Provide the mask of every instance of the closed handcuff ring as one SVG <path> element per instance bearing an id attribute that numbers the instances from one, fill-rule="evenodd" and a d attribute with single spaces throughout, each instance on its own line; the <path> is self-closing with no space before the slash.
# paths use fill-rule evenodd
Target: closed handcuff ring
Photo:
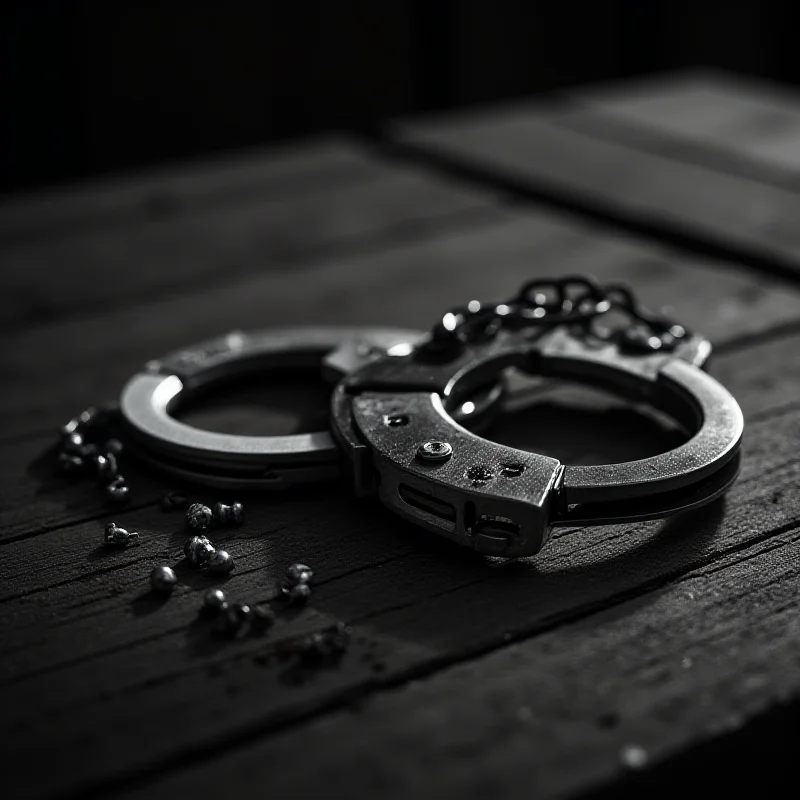
<path id="1" fill-rule="evenodd" d="M 220 488 L 282 489 L 291 485 L 330 479 L 339 474 L 340 454 L 328 430 L 279 436 L 234 435 L 198 429 L 175 418 L 173 412 L 201 391 L 248 375 L 267 374 L 272 370 L 303 368 L 320 369 L 323 379 L 332 384 L 379 357 L 397 357 L 410 351 L 423 335 L 417 331 L 388 328 L 332 327 L 300 327 L 243 333 L 237 331 L 178 351 L 150 362 L 127 382 L 120 397 L 120 415 L 136 455 L 143 461 L 166 472 L 191 481 Z M 485 422 L 502 397 L 501 384 L 479 389 L 455 416 L 469 426 Z"/>
<path id="2" fill-rule="evenodd" d="M 508 557 L 537 554 L 555 526 L 603 524 L 661 518 L 703 505 L 720 497 L 738 477 L 743 420 L 738 403 L 722 385 L 700 369 L 712 350 L 707 340 L 640 308 L 629 290 L 619 286 L 603 287 L 583 276 L 528 284 L 510 302 L 485 308 L 476 302 L 445 315 L 433 333 L 404 357 L 378 359 L 343 378 L 332 396 L 332 429 L 350 459 L 357 494 L 377 494 L 385 506 L 412 522 L 485 554 Z M 662 410 L 682 426 L 690 438 L 672 451 L 636 461 L 594 466 L 565 466 L 554 458 L 493 443 L 463 428 L 450 413 L 476 385 L 485 384 L 510 366 L 531 374 L 573 379 L 607 389 Z M 611 332 L 598 332 L 598 322 L 615 309 L 626 317 L 627 326 Z"/>

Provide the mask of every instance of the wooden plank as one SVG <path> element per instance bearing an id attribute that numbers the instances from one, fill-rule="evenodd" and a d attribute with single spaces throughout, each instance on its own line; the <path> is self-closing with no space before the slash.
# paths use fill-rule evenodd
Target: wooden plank
<path id="1" fill-rule="evenodd" d="M 195 286 L 210 288 L 265 270 L 298 270 L 324 254 L 372 249 L 380 242 L 400 235 L 410 240 L 426 234 L 432 226 L 477 220 L 496 197 L 432 175 L 423 169 L 403 168 L 370 156 L 365 150 L 342 144 L 337 148 L 320 148 L 249 159 L 204 173 L 188 172 L 141 180 L 132 185 L 80 193 L 73 212 L 67 195 L 28 204 L 20 222 L 18 205 L 6 210 L 19 227 L 30 221 L 36 231 L 2 251 L 5 292 L 0 308 L 0 325 L 9 326 L 22 322 L 40 324 L 55 318 L 95 313 L 107 306 L 134 305 L 164 293 L 183 293 Z"/>
<path id="2" fill-rule="evenodd" d="M 794 589 L 800 574 L 795 552 L 800 536 L 795 531 L 700 569 L 647 598 L 631 600 L 572 624 L 382 695 L 355 710 L 345 710 L 274 738 L 245 741 L 226 757 L 200 760 L 146 787 L 147 797 L 172 797 L 178 790 L 209 799 L 220 785 L 233 793 L 251 793 L 264 786 L 276 797 L 310 796 L 321 786 L 337 786 L 341 796 L 358 796 L 379 788 L 385 797 L 566 797 L 608 788 L 605 797 L 641 796 L 642 790 L 657 791 L 657 797 L 680 790 L 712 775 L 717 791 L 781 791 L 794 779 L 793 746 L 783 730 L 732 757 L 717 749 L 717 759 L 695 758 L 693 771 L 678 769 L 666 759 L 683 755 L 689 748 L 739 732 L 753 716 L 790 707 L 789 724 L 796 722 L 798 693 L 796 664 L 800 656 L 797 632 L 798 597 Z M 646 773 L 622 795 L 620 783 L 625 775 L 660 763 L 664 765 L 649 782 Z M 142 785 L 115 796 L 144 797 Z"/>
<path id="3" fill-rule="evenodd" d="M 230 285 L 164 298 L 144 307 L 116 310 L 9 335 L 0 358 L 0 369 L 10 382 L 0 399 L 0 436 L 16 436 L 59 424 L 82 407 L 115 397 L 126 378 L 152 357 L 227 330 L 291 324 L 381 324 L 426 327 L 446 308 L 475 298 L 494 298 L 511 294 L 524 279 L 537 275 L 591 272 L 603 280 L 626 280 L 635 286 L 648 306 L 673 305 L 681 321 L 718 341 L 759 333 L 777 324 L 793 322 L 800 316 L 799 298 L 779 284 L 744 271 L 663 248 L 656 250 L 639 240 L 609 234 L 594 226 L 580 224 L 537 208 L 524 211 L 497 208 L 483 221 L 418 242 L 398 243 L 382 252 L 321 261 L 301 273 L 291 271 L 260 274 Z M 109 338 L 108 330 L 121 332 Z M 58 384 L 58 393 L 48 390 Z"/>
<path id="4" fill-rule="evenodd" d="M 765 393 L 765 386 L 770 386 L 768 377 L 772 372 L 763 373 L 758 371 L 758 365 L 775 363 L 767 358 L 756 358 L 742 361 L 756 371 L 755 375 L 749 370 L 742 371 L 740 363 L 731 368 L 731 377 L 734 378 L 740 374 L 744 374 L 755 390 L 751 396 L 751 402 L 762 404 Z M 62 575 L 64 566 L 63 557 L 60 552 L 65 539 L 73 543 L 84 537 L 90 537 L 95 542 L 102 527 L 99 522 L 93 522 L 82 527 L 83 535 L 76 538 L 74 528 L 67 531 L 54 531 L 52 540 L 58 553 L 57 562 L 57 571 L 52 575 Z M 33 572 L 30 581 L 27 585 L 23 583 L 20 590 L 27 597 L 25 593 L 31 591 L 37 586 L 55 601 L 61 600 L 64 607 L 77 602 L 80 609 L 83 605 L 73 594 L 71 599 L 58 596 L 59 577 L 42 580 L 41 572 Z M 714 286 L 715 290 L 721 285 L 717 271 L 699 269 L 695 272 L 676 265 L 672 268 L 677 271 L 677 276 L 684 276 L 688 280 L 695 275 L 700 276 L 694 285 L 692 292 L 698 298 L 702 297 L 702 287 Z M 739 332 L 739 315 L 731 312 L 732 307 L 735 311 L 735 297 L 739 295 L 748 296 L 748 292 L 742 290 L 741 284 L 734 283 L 730 285 L 736 288 L 730 295 L 722 294 L 722 307 L 729 310 L 725 313 L 721 313 L 718 324 L 721 328 L 724 324 L 731 326 L 733 330 Z M 70 591 L 74 593 L 76 589 L 82 594 L 87 580 L 91 582 L 97 580 L 99 576 L 93 576 L 94 565 L 88 560 L 84 566 L 87 572 L 84 578 L 80 578 L 78 583 L 71 586 L 67 584 L 63 587 L 63 591 Z M 544 243 L 550 242 L 553 247 L 561 241 L 554 234 L 554 230 L 545 226 L 538 232 Z M 24 660 L 23 664 L 29 669 L 37 663 L 42 663 L 44 653 L 35 649 L 27 653 L 28 660 Z M 350 532 L 347 540 L 350 541 L 353 529 L 353 519 L 347 518 L 341 520 L 332 526 L 332 530 L 346 530 Z M 615 242 L 608 252 L 609 259 L 613 258 L 614 263 L 624 262 L 626 258 L 621 258 L 625 251 L 619 251 L 620 244 Z M 74 655 L 76 648 L 76 631 L 67 627 L 64 631 L 69 643 L 68 651 Z M 494 234 L 495 242 L 500 240 L 509 241 L 509 231 L 514 229 L 507 224 L 500 225 L 500 230 Z M 41 553 L 42 543 L 27 543 L 21 546 L 26 548 L 24 559 L 30 559 L 34 551 Z M 368 519 L 368 533 L 365 535 L 374 539 L 374 527 L 386 527 L 386 523 L 377 519 Z M 144 529 L 158 529 L 159 525 L 150 516 L 143 526 L 138 523 L 139 517 L 133 516 L 133 524 Z M 28 459 L 22 453 L 13 458 L 5 459 L 4 463 L 23 465 L 28 464 Z M 767 295 L 770 303 L 780 305 L 786 293 L 772 292 Z M 596 239 L 590 239 L 586 246 L 591 245 L 592 254 L 596 257 L 601 253 L 600 242 Z M 25 621 L 25 629 L 32 631 L 37 631 L 37 638 L 40 634 L 35 623 L 23 615 L 18 618 Z M 787 387 L 793 384 L 784 384 L 778 395 L 780 403 L 785 403 L 787 398 Z M 137 553 L 137 559 L 131 563 L 131 567 L 139 577 L 142 565 Z M 18 570 L 13 559 L 7 562 L 12 574 L 16 574 Z M 788 352 L 785 346 L 781 351 L 781 355 L 784 359 L 794 345 L 791 341 Z M 115 625 L 110 627 L 115 631 L 125 631 L 125 625 Z M 57 666 L 58 662 L 52 658 L 52 650 L 47 660 Z M 94 632 L 94 622 L 90 620 L 88 629 Z M 110 674 L 118 677 L 118 671 L 115 667 Z M 762 317 L 766 316 L 774 319 L 775 315 L 761 313 Z M 257 566 L 253 571 L 258 575 L 261 569 Z M 122 586 L 127 587 L 135 584 L 123 582 Z M 355 539 L 360 548 L 364 541 Z M 88 641 L 96 641 L 96 636 L 90 636 Z M 571 265 L 567 263 L 563 268 L 571 270 Z M 64 692 L 63 697 L 71 697 L 69 692 Z M 143 509 L 142 514 L 154 513 Z M 136 577 L 138 587 L 142 578 Z M 326 532 L 325 539 L 327 544 L 329 532 Z M 24 503 L 26 498 L 21 495 L 20 500 Z M 161 663 L 157 657 L 152 663 Z M 526 238 L 525 243 L 530 246 L 530 240 Z M 348 564 L 352 554 L 348 551 Z M 52 644 L 45 644 L 45 649 L 49 648 Z M 102 641 L 108 645 L 106 636 Z M 6 651 L 11 653 L 14 648 L 10 648 Z M 160 556 L 161 551 L 156 551 L 156 555 Z M 46 352 L 48 348 L 42 348 L 42 352 Z M 101 578 L 99 585 L 104 586 Z M 396 524 L 393 519 L 389 524 Z M 115 641 L 112 636 L 111 646 Z M 80 562 L 84 557 L 78 556 Z M 407 575 L 403 579 L 409 581 Z M 82 496 L 79 502 L 84 502 Z M 451 242 L 448 247 L 453 247 Z M 791 372 L 788 377 L 793 377 Z M 121 574 L 115 577 L 121 578 Z M 580 247 L 579 253 L 583 251 Z M 82 571 L 77 574 L 82 575 Z"/>
<path id="5" fill-rule="evenodd" d="M 643 593 L 642 608 L 655 601 L 648 592 L 762 542 L 780 543 L 800 522 L 800 501 L 793 490 L 800 468 L 794 443 L 800 433 L 800 409 L 782 407 L 795 379 L 771 382 L 787 352 L 797 348 L 797 336 L 738 350 L 720 358 L 750 413 L 743 474 L 724 506 L 675 522 L 561 531 L 537 559 L 501 565 L 459 550 L 398 520 L 373 503 L 361 504 L 335 490 L 268 503 L 250 502 L 248 527 L 219 537 L 238 556 L 239 568 L 224 586 L 232 598 L 249 600 L 274 598 L 284 565 L 299 558 L 318 568 L 319 582 L 310 608 L 286 615 L 266 641 L 252 638 L 230 643 L 214 641 L 196 617 L 199 595 L 211 582 L 204 576 L 183 572 L 184 586 L 164 605 L 150 601 L 145 590 L 149 566 L 160 561 L 178 562 L 184 533 L 179 519 L 148 508 L 125 514 L 124 523 L 147 534 L 139 547 L 98 559 L 101 521 L 77 525 L 3 547 L 2 584 L 14 575 L 20 595 L 4 598 L 7 624 L 0 637 L 5 659 L 0 689 L 10 741 L 8 779 L 24 788 L 23 797 L 60 791 L 109 793 L 114 781 L 155 769 L 191 765 L 200 755 L 214 774 L 218 764 L 232 782 L 229 759 L 212 757 L 305 716 L 463 661 L 477 661 L 460 669 L 482 670 L 480 656 Z M 338 667 L 311 671 L 297 684 L 290 664 L 268 657 L 280 642 L 329 625 L 338 618 L 354 625 L 354 645 Z M 371 746 L 347 752 L 334 747 L 298 751 L 310 773 L 331 769 L 328 753 L 339 753 L 341 764 L 353 768 L 352 758 L 373 757 Z M 276 764 L 266 754 L 253 781 L 281 790 L 297 762 Z M 347 720 L 332 718 L 349 735 L 351 726 L 371 727 L 371 712 Z M 554 680 L 546 659 L 539 672 L 524 661 L 534 685 Z M 34 752 L 52 767 L 32 775 L 24 766 Z M 375 752 L 376 773 L 390 775 L 393 762 Z M 377 750 L 385 747 L 390 728 L 375 722 Z M 647 728 L 632 709 L 624 713 L 631 732 Z M 527 755 L 526 768 L 552 755 L 550 747 Z M 401 715 L 391 698 L 371 701 L 377 709 L 388 703 L 391 719 Z M 612 671 L 594 668 L 591 679 L 602 686 Z M 456 713 L 447 691 L 443 718 Z M 164 714 L 181 724 L 164 729 Z M 281 738 L 257 748 L 283 747 Z M 592 711 L 591 725 L 601 713 L 613 707 Z M 523 646 L 540 650 L 535 637 Z M 443 774 L 454 765 L 443 756 Z M 567 759 L 569 741 L 558 758 Z"/>
<path id="6" fill-rule="evenodd" d="M 4 397 L 7 440 L 0 495 L 0 524 L 13 531 L 2 546 L 0 597 L 8 622 L 1 631 L 0 694 L 12 765 L 5 778 L 21 797 L 92 791 L 103 796 L 179 768 L 194 783 L 196 759 L 203 758 L 233 785 L 227 752 L 277 731 L 374 692 L 458 663 L 482 664 L 481 656 L 517 639 L 534 644 L 545 631 L 653 589 L 762 541 L 778 541 L 800 521 L 793 491 L 799 469 L 794 446 L 800 427 L 795 401 L 797 339 L 787 333 L 798 320 L 798 296 L 782 285 L 723 264 L 618 236 L 534 208 L 531 212 L 493 209 L 471 230 L 452 228 L 423 242 L 399 243 L 378 253 L 320 261 L 306 272 L 254 276 L 221 290 L 210 289 L 32 329 L 9 338 L 2 365 L 12 384 Z M 160 606 L 146 592 L 146 576 L 153 563 L 178 563 L 185 533 L 179 516 L 165 515 L 148 503 L 158 488 L 117 520 L 144 533 L 140 547 L 109 555 L 98 547 L 104 522 L 111 517 L 90 490 L 53 482 L 41 454 L 50 438 L 26 435 L 116 391 L 129 370 L 160 351 L 234 327 L 255 327 L 269 321 L 427 324 L 449 304 L 511 292 L 533 268 L 558 274 L 589 270 L 606 279 L 628 278 L 654 307 L 670 301 L 680 318 L 724 345 L 715 368 L 742 401 L 749 419 L 746 470 L 724 509 L 675 523 L 561 532 L 539 559 L 516 566 L 490 563 L 411 528 L 372 503 L 358 503 L 336 488 L 269 500 L 248 497 L 248 526 L 218 536 L 238 557 L 238 570 L 225 585 L 234 600 L 274 598 L 284 566 L 298 559 L 314 564 L 320 580 L 310 608 L 284 613 L 269 638 L 224 643 L 211 639 L 195 617 L 200 592 L 209 584 L 205 576 L 182 572 L 183 585 L 170 601 Z M 339 619 L 354 624 L 354 643 L 339 667 L 298 675 L 291 665 L 270 657 L 276 646 Z M 576 414 L 546 404 L 505 421 L 510 428 L 532 430 L 537 445 L 536 426 L 571 431 L 560 444 L 568 456 L 586 456 Z M 598 426 L 624 441 L 620 454 L 646 446 L 666 446 L 666 439 L 612 410 L 595 411 Z M 300 763 L 287 758 L 273 776 L 257 773 L 258 784 L 283 791 L 288 774 Z M 269 752 L 279 752 L 291 735 L 263 739 Z M 392 767 L 378 757 L 372 776 L 392 775 Z M 21 768 L 35 756 L 50 768 L 34 772 Z M 446 786 L 452 761 L 443 757 L 441 785 Z M 317 757 L 300 750 L 309 774 Z M 333 761 L 321 755 L 320 773 L 327 775 Z M 386 730 L 377 724 L 376 742 L 387 742 Z M 220 791 L 213 774 L 199 777 Z M 532 669 L 530 681 L 551 679 Z"/>
<path id="7" fill-rule="evenodd" d="M 677 149 L 680 144 L 701 146 L 707 159 L 728 155 L 728 168 L 734 171 L 748 165 L 760 171 L 764 179 L 791 182 L 800 174 L 800 99 L 796 91 L 755 79 L 718 72 L 689 72 L 681 74 L 634 80 L 579 91 L 574 97 L 602 117 L 614 118 L 637 132 L 646 132 L 665 143 L 672 139 Z"/>
<path id="8" fill-rule="evenodd" d="M 718 93 L 716 104 L 710 103 L 706 116 L 689 114 L 707 96 L 701 88 L 662 93 L 666 98 L 657 122 L 647 127 L 637 121 L 651 110 L 646 101 L 640 102 L 636 123 L 631 122 L 633 115 L 605 111 L 602 92 L 597 102 L 579 96 L 568 102 L 549 106 L 525 101 L 503 107 L 427 121 L 398 123 L 390 132 L 397 141 L 425 153 L 448 169 L 467 170 L 475 179 L 550 200 L 664 237 L 687 237 L 695 245 L 706 244 L 728 255 L 739 253 L 762 268 L 793 276 L 800 270 L 800 246 L 794 222 L 800 209 L 800 201 L 793 185 L 795 110 L 781 115 L 771 147 L 759 152 L 757 130 L 768 112 L 749 101 L 736 105 L 737 92 Z M 734 147 L 719 146 L 720 131 L 741 131 Z M 683 136 L 656 127 L 669 117 Z M 679 117 L 693 120 L 690 124 L 677 121 Z"/>
<path id="9" fill-rule="evenodd" d="M 321 186 L 327 181 L 359 181 L 372 176 L 374 164 L 348 138 L 331 136 L 298 144 L 246 150 L 223 157 L 144 170 L 4 199 L 0 205 L 0 239 L 3 243 L 35 240 L 44 236 L 69 236 L 76 232 L 107 224 L 129 222 L 145 217 L 178 213 L 211 203 L 229 203 L 232 198 L 281 193 L 294 194 L 310 186 Z"/>

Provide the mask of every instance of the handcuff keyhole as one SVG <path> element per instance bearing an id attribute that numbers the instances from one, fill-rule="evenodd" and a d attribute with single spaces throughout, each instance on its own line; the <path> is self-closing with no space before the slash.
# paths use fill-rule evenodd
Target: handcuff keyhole
<path id="1" fill-rule="evenodd" d="M 525 471 L 525 465 L 516 463 L 508 463 L 501 465 L 500 473 L 505 477 L 511 477 L 511 478 L 520 476 Z"/>

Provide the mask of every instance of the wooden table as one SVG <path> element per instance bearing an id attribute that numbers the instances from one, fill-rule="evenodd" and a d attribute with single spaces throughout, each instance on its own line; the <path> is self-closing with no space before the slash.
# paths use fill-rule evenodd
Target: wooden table
<path id="1" fill-rule="evenodd" d="M 774 786 L 793 775 L 800 707 L 800 457 L 800 293 L 800 99 L 726 76 L 689 74 L 583 91 L 549 104 L 526 102 L 435 120 L 398 122 L 376 143 L 337 137 L 17 200 L 0 208 L 3 249 L 0 529 L 0 695 L 4 797 L 311 797 L 488 797 L 641 796 L 641 791 L 684 791 L 701 777 L 724 789 Z M 176 347 L 235 328 L 314 323 L 429 325 L 444 308 L 470 299 L 503 297 L 529 276 L 583 272 L 631 282 L 649 306 L 671 305 L 679 319 L 711 337 L 717 356 L 710 369 L 738 398 L 747 419 L 742 476 L 723 504 L 668 522 L 560 531 L 538 557 L 514 564 L 481 558 L 405 524 L 371 501 L 355 501 L 342 485 L 304 489 L 282 497 L 246 497 L 247 525 L 214 535 L 238 560 L 224 590 L 234 599 L 274 603 L 279 620 L 267 636 L 221 641 L 196 613 L 210 578 L 182 567 L 183 521 L 159 510 L 159 498 L 175 484 L 131 462 L 124 467 L 135 494 L 125 511 L 111 509 L 93 484 L 64 478 L 55 468 L 55 428 L 83 407 L 112 397 L 142 362 Z M 640 457 L 670 446 L 671 433 L 607 400 L 566 392 L 558 402 L 544 394 L 530 409 L 511 412 L 490 435 L 577 462 Z M 278 656 L 290 644 L 342 620 L 352 628 L 349 649 L 335 665 L 301 667 Z M 298 559 L 313 566 L 318 579 L 310 605 L 289 612 L 277 600 L 283 570 Z M 177 565 L 182 585 L 161 604 L 148 593 L 148 571 L 158 563 Z M 111 519 L 142 533 L 140 545 L 115 553 L 102 549 L 103 526 Z M 249 408 L 225 416 L 207 407 L 197 418 L 254 429 L 264 421 Z M 272 404 L 272 423 L 299 399 L 290 393 Z"/>

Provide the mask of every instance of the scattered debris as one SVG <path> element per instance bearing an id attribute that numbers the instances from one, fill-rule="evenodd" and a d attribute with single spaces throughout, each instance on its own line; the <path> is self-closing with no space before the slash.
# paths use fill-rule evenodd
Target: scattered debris
<path id="1" fill-rule="evenodd" d="M 313 580 L 313 571 L 307 565 L 299 563 L 295 563 L 288 568 L 282 583 L 282 595 L 293 605 L 302 605 L 308 602 L 311 596 L 311 584 Z"/>
<path id="2" fill-rule="evenodd" d="M 186 559 L 192 567 L 201 567 L 206 566 L 217 550 L 206 536 L 197 535 L 191 537 L 185 542 L 183 550 Z"/>
<path id="3" fill-rule="evenodd" d="M 129 544 L 136 543 L 139 537 L 139 533 L 135 532 L 130 532 L 125 529 L 118 526 L 114 522 L 110 522 L 105 526 L 104 537 L 104 543 L 107 547 L 122 548 L 127 547 Z"/>
<path id="4" fill-rule="evenodd" d="M 283 593 L 291 605 L 305 605 L 309 600 L 312 593 L 311 588 L 308 584 L 302 583 L 287 589 L 283 588 Z"/>
<path id="5" fill-rule="evenodd" d="M 213 512 L 209 507 L 201 503 L 193 503 L 188 507 L 185 517 L 187 526 L 192 529 L 197 530 L 205 530 L 210 527 L 213 517 Z"/>
<path id="6" fill-rule="evenodd" d="M 118 414 L 118 407 L 110 405 L 101 409 L 89 408 L 71 420 L 59 430 L 61 448 L 57 457 L 60 468 L 68 474 L 94 476 L 110 501 L 117 504 L 125 502 L 129 499 L 130 489 L 124 478 L 119 474 L 118 457 L 125 451 L 121 441 L 115 438 L 108 438 L 109 428 Z"/>
<path id="7" fill-rule="evenodd" d="M 244 523 L 244 511 L 243 506 L 240 502 L 235 502 L 229 505 L 217 501 L 213 509 L 213 516 L 216 522 L 222 525 L 239 526 Z"/>
<path id="8" fill-rule="evenodd" d="M 114 502 L 120 504 L 129 501 L 130 489 L 123 476 L 118 474 L 105 488 L 106 495 Z"/>
<path id="9" fill-rule="evenodd" d="M 171 594 L 177 583 L 177 579 L 173 570 L 169 567 L 161 565 L 154 568 L 151 573 L 150 578 L 151 587 L 156 592 L 160 594 Z"/>
<path id="10" fill-rule="evenodd" d="M 337 665 L 349 647 L 351 634 L 351 629 L 342 622 L 338 622 L 330 628 L 296 639 L 284 642 L 275 648 L 275 654 L 280 661 L 289 662 L 282 679 L 292 684 L 301 683 L 309 679 L 321 669 L 329 668 Z M 268 659 L 258 662 L 268 664 Z"/>
<path id="11" fill-rule="evenodd" d="M 216 574 L 227 575 L 235 568 L 235 562 L 232 556 L 226 550 L 218 549 L 211 556 L 208 560 L 207 564 L 209 571 Z"/>
<path id="12" fill-rule="evenodd" d="M 201 610 L 206 615 L 212 616 L 227 608 L 226 596 L 223 591 L 217 588 L 211 588 L 204 592 Z"/>

